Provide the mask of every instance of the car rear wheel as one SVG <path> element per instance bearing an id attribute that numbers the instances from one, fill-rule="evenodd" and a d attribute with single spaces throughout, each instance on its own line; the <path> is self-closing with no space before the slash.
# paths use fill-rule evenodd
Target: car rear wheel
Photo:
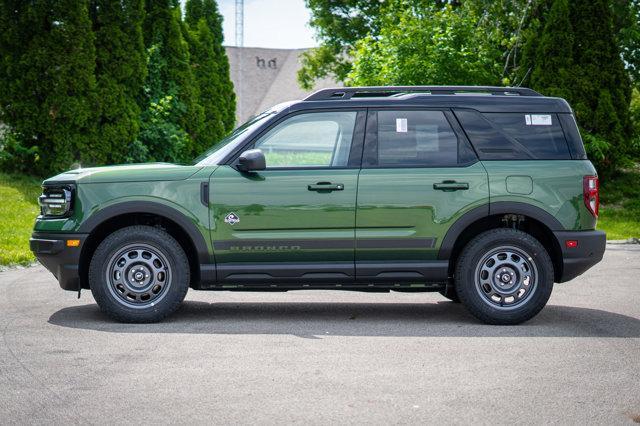
<path id="1" fill-rule="evenodd" d="M 476 237 L 464 248 L 457 262 L 455 277 L 457 294 L 463 304 L 475 317 L 488 324 L 519 324 L 532 318 L 546 305 L 553 287 L 553 265 L 547 252 L 537 239 L 526 233 L 518 230 L 501 228 L 488 231 Z"/>
<path id="2" fill-rule="evenodd" d="M 189 264 L 186 255 L 178 242 L 163 230 L 148 226 L 132 226 L 118 230 L 110 235 L 101 242 L 94 254 L 89 268 L 89 282 L 92 293 L 101 310 L 117 321 L 135 323 L 157 322 L 174 312 L 183 300 L 188 289 L 190 278 Z"/>

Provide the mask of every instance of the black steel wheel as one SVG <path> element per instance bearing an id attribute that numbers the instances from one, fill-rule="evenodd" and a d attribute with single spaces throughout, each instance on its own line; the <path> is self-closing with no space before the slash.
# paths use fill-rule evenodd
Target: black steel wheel
<path id="1" fill-rule="evenodd" d="M 160 302 L 170 288 L 172 280 L 171 267 L 165 255 L 159 250 L 148 244 L 133 244 L 125 247 L 112 256 L 109 260 L 105 277 L 109 289 L 116 300 L 123 305 L 136 309 L 143 309 L 147 306 Z"/>
<path id="2" fill-rule="evenodd" d="M 474 281 L 476 289 L 486 303 L 498 309 L 507 310 L 512 309 L 526 302 L 528 298 L 534 293 L 537 281 L 537 267 L 531 256 L 519 248 L 511 246 L 501 246 L 486 254 L 477 264 Z"/>
<path id="3" fill-rule="evenodd" d="M 475 237 L 463 250 L 457 262 L 455 275 L 456 289 L 459 299 L 471 313 L 479 319 L 490 324 L 517 324 L 528 320 L 534 316 L 546 305 L 553 287 L 553 265 L 547 251 L 533 236 L 518 230 L 502 228 L 488 231 Z"/>
<path id="4" fill-rule="evenodd" d="M 132 226 L 116 231 L 100 243 L 92 258 L 89 273 L 89 281 L 92 294 L 102 310 L 114 319 L 124 322 L 158 322 L 176 310 L 186 295 L 190 279 L 188 260 L 180 245 L 172 236 L 160 229 L 148 226 Z"/>

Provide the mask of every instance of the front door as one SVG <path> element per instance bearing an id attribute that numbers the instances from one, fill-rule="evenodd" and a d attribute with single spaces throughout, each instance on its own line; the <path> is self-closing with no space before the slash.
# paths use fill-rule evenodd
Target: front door
<path id="1" fill-rule="evenodd" d="M 443 238 L 450 226 L 462 215 L 475 207 L 488 203 L 487 173 L 467 141 L 450 111 L 442 110 L 388 110 L 370 111 L 367 127 L 367 133 L 358 188 L 356 228 L 356 274 L 359 281 L 393 280 L 410 282 L 441 281 L 446 280 L 448 261 L 438 260 L 438 251 Z"/>
<path id="2" fill-rule="evenodd" d="M 244 149 L 261 149 L 266 156 L 266 170 L 249 173 L 240 172 L 231 165 L 219 166 L 212 175 L 210 185 L 210 208 L 212 235 L 218 282 L 222 284 L 282 285 L 287 283 L 352 282 L 354 278 L 354 235 L 357 183 L 364 131 L 365 111 L 340 110 L 298 113 L 288 116 L 271 127 Z"/>

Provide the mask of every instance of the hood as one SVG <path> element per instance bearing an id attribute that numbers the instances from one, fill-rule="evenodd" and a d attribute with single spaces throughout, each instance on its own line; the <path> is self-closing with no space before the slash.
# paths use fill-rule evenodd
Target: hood
<path id="1" fill-rule="evenodd" d="M 163 181 L 174 181 L 187 179 L 203 167 L 199 166 L 184 166 L 167 163 L 150 163 L 146 164 L 136 164 L 109 166 L 70 170 L 45 180 L 44 183 L 59 183 L 63 182 L 76 183 L 97 183 L 120 182 Z"/>

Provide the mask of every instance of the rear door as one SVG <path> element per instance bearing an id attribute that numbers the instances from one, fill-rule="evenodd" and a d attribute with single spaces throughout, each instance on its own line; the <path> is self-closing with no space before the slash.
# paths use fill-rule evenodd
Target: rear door
<path id="1" fill-rule="evenodd" d="M 266 170 L 252 173 L 242 173 L 230 165 L 220 166 L 211 176 L 210 193 L 212 238 L 219 282 L 266 284 L 279 284 L 306 282 L 354 282 L 355 211 L 358 173 L 361 159 L 366 114 L 364 110 L 339 110 L 296 113 L 279 121 L 244 149 L 261 149 L 266 156 Z"/>
<path id="2" fill-rule="evenodd" d="M 362 169 L 359 177 L 356 219 L 356 276 L 359 281 L 393 280 L 400 281 L 429 281 L 446 279 L 448 262 L 436 260 L 442 240 L 451 225 L 466 212 L 489 201 L 487 174 L 464 135 L 450 110 L 410 109 L 381 109 L 369 112 Z"/>

